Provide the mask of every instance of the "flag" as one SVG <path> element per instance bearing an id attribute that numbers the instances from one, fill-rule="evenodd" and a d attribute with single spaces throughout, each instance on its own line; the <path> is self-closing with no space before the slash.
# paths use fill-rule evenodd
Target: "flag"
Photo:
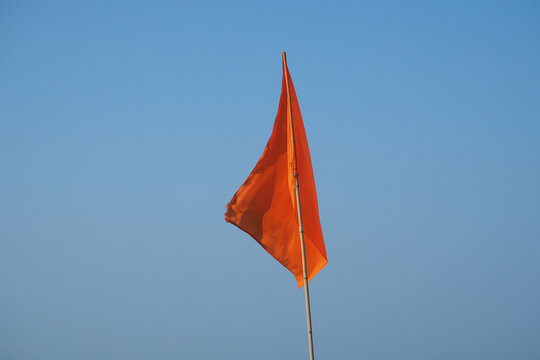
<path id="1" fill-rule="evenodd" d="M 280 101 L 272 133 L 264 151 L 254 169 L 229 203 L 225 215 L 225 219 L 250 235 L 269 253 L 284 266 L 293 273 L 300 288 L 304 285 L 300 234 L 299 229 L 298 208 L 295 179 L 298 178 L 300 204 L 305 246 L 307 273 L 309 281 L 328 263 L 319 217 L 317 197 L 309 149 L 299 105 L 286 61 L 285 53 L 283 53 L 283 75 Z"/>

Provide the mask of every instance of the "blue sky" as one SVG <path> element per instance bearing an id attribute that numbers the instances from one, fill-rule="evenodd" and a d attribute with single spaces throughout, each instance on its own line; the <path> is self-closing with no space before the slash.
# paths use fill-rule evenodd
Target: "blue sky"
<path id="1" fill-rule="evenodd" d="M 540 355 L 540 141 L 540 6 L 535 1 L 438 2 L 160 2 L 12 2 L 0 4 L 0 317 L 0 358 L 5 359 L 286 359 L 308 358 L 303 291 L 297 289 L 293 276 L 244 233 L 223 221 L 224 207 L 256 163 L 272 130 L 281 88 L 281 52 L 286 50 L 310 145 L 329 264 L 311 282 L 315 352 L 318 359 L 538 359 Z"/>

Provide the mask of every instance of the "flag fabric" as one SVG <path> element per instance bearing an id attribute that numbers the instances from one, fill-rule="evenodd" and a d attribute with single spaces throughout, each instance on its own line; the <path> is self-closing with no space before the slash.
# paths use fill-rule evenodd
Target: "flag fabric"
<path id="1" fill-rule="evenodd" d="M 272 134 L 261 157 L 252 172 L 227 205 L 225 219 L 250 235 L 269 253 L 284 266 L 293 273 L 300 288 L 304 285 L 298 214 L 295 185 L 295 177 L 298 176 L 300 205 L 302 214 L 308 281 L 328 263 L 319 217 L 317 197 L 309 149 L 299 105 L 284 54 L 283 52 L 283 74 L 281 96 Z"/>

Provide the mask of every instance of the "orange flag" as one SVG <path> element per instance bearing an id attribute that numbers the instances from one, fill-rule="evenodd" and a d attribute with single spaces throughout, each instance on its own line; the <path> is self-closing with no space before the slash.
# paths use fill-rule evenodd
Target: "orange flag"
<path id="1" fill-rule="evenodd" d="M 310 155 L 302 118 L 298 102 L 290 74 L 287 67 L 285 53 L 283 53 L 283 75 L 281 95 L 276 118 L 271 136 L 261 157 L 252 172 L 228 204 L 225 219 L 250 235 L 269 253 L 283 265 L 292 272 L 296 279 L 299 287 L 304 286 L 303 271 L 295 181 L 295 177 L 298 177 L 300 203 L 305 243 L 307 274 L 309 281 L 328 263 L 319 217 L 317 197 Z"/>

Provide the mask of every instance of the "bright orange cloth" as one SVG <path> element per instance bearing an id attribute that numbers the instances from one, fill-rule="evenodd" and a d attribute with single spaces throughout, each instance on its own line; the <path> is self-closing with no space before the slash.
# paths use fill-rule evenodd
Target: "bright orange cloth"
<path id="1" fill-rule="evenodd" d="M 227 206 L 225 220 L 235 225 L 250 235 L 295 276 L 299 287 L 303 286 L 303 272 L 295 188 L 295 163 L 297 168 L 304 233 L 307 264 L 307 272 L 309 281 L 328 263 L 319 217 L 316 191 L 307 139 L 297 98 L 284 54 L 283 55 L 283 76 L 281 96 L 277 114 L 272 134 L 261 157 L 253 170 Z M 291 123 L 294 127 L 294 132 L 292 131 Z"/>

